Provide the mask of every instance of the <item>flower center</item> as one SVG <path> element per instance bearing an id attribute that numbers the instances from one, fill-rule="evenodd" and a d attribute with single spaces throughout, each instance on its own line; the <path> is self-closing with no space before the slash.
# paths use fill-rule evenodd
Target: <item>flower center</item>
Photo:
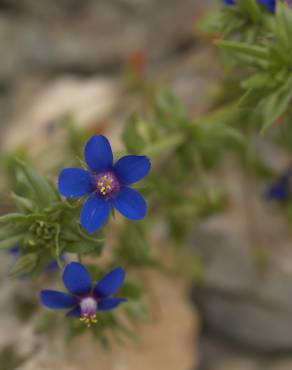
<path id="1" fill-rule="evenodd" d="M 92 297 L 85 297 L 87 298 L 83 298 L 80 302 L 81 316 L 80 321 L 83 322 L 89 327 L 93 324 L 97 323 L 96 315 L 97 307 L 97 300 Z"/>
<path id="2" fill-rule="evenodd" d="M 119 191 L 120 187 L 119 181 L 118 180 L 114 173 L 110 172 L 107 172 L 99 174 L 96 177 L 96 188 L 99 194 L 106 197 L 110 197 L 114 194 Z"/>

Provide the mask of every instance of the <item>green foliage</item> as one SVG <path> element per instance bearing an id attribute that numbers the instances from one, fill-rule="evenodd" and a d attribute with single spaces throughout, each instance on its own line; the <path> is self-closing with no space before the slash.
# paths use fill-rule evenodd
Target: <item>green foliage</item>
<path id="1" fill-rule="evenodd" d="M 4 251 L 16 246 L 20 247 L 20 256 L 11 270 L 11 276 L 27 275 L 38 276 L 49 261 L 56 258 L 61 270 L 64 262 L 61 257 L 64 253 L 74 253 L 79 260 L 84 256 L 92 257 L 86 266 L 94 279 L 99 280 L 111 267 L 121 265 L 131 274 L 119 293 L 129 300 L 118 315 L 111 312 L 98 314 L 98 324 L 88 329 L 106 349 L 112 339 L 121 341 L 126 337 L 136 337 L 129 322 L 148 319 L 148 312 L 143 300 L 147 288 L 143 273 L 144 269 L 166 270 L 163 260 L 152 244 L 154 233 L 164 233 L 169 236 L 169 244 L 176 246 L 177 260 L 187 276 L 197 282 L 203 281 L 205 270 L 202 260 L 185 252 L 183 247 L 193 227 L 202 220 L 225 209 L 227 194 L 214 180 L 214 172 L 225 159 L 227 154 L 237 159 L 243 168 L 257 178 L 270 176 L 271 172 L 265 158 L 258 149 L 258 132 L 268 130 L 280 118 L 284 118 L 283 126 L 265 134 L 267 140 L 292 148 L 292 131 L 289 125 L 292 115 L 292 10 L 279 2 L 276 16 L 267 12 L 254 0 L 237 0 L 237 6 L 225 7 L 205 21 L 203 27 L 222 36 L 216 43 L 228 61 L 225 65 L 231 69 L 230 86 L 235 87 L 225 95 L 227 88 L 222 90 L 224 96 L 215 103 L 216 109 L 202 117 L 190 118 L 180 101 L 165 87 L 147 89 L 147 107 L 145 111 L 132 115 L 123 127 L 122 138 L 125 149 L 128 153 L 148 155 L 152 160 L 152 170 L 141 191 L 149 201 L 149 216 L 142 222 L 109 222 L 104 230 L 90 236 L 81 229 L 79 224 L 80 202 L 73 200 L 63 201 L 52 182 L 36 170 L 22 152 L 21 160 L 7 158 L 6 167 L 13 205 L 12 212 L 0 217 L 0 250 Z M 77 163 L 82 152 L 84 143 L 89 133 L 76 127 L 71 116 L 65 116 L 62 122 L 67 134 L 64 150 L 64 155 L 56 165 L 59 169 L 70 156 L 69 165 Z M 66 325 L 67 329 L 66 339 L 70 340 L 89 328 L 74 318 L 69 318 Z M 51 315 L 44 315 L 39 321 L 37 327 L 40 332 L 48 332 L 54 329 Z M 104 260 L 94 259 L 102 256 L 106 236 L 110 239 L 109 252 Z M 291 206 L 285 208 L 286 216 L 291 219 Z M 257 257 L 262 264 L 265 256 L 259 253 Z"/>
<path id="2" fill-rule="evenodd" d="M 244 96 L 240 101 L 240 108 L 252 111 L 259 108 L 261 115 L 261 124 L 262 130 L 266 130 L 280 117 L 284 114 L 291 114 L 292 98 L 292 74 L 291 70 L 292 50 L 292 10 L 285 4 L 279 3 L 277 6 L 277 13 L 273 20 L 269 25 L 269 30 L 275 36 L 271 37 L 266 35 L 253 44 L 242 41 L 221 40 L 216 43 L 235 61 L 246 71 L 246 76 L 242 81 L 241 86 L 246 92 Z"/>
<path id="3" fill-rule="evenodd" d="M 266 11 L 265 12 L 256 0 L 236 0 L 236 6 L 226 6 L 222 4 L 222 8 L 220 12 L 212 13 L 200 22 L 199 29 L 205 32 L 212 33 L 216 33 L 223 36 L 225 38 L 237 39 L 251 43 L 265 35 L 267 29 L 272 21 L 272 15 Z"/>
<path id="4" fill-rule="evenodd" d="M 14 161 L 15 180 L 16 178 L 15 188 L 23 190 L 21 194 L 12 193 L 12 198 L 19 212 L 10 213 L 0 217 L 0 249 L 5 250 L 18 246 L 21 248 L 21 256 L 17 261 L 11 272 L 12 275 L 31 274 L 37 275 L 42 272 L 44 266 L 53 259 L 57 259 L 62 267 L 61 254 L 68 252 L 73 252 L 77 253 L 99 255 L 101 251 L 103 243 L 102 231 L 93 237 L 88 235 L 81 230 L 77 221 L 80 209 L 79 206 L 62 201 L 53 185 L 32 167 L 19 161 Z"/>

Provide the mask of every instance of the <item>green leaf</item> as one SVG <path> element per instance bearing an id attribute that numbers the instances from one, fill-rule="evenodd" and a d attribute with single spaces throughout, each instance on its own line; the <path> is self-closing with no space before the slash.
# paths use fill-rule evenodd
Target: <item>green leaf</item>
<path id="1" fill-rule="evenodd" d="M 67 252 L 79 254 L 83 255 L 88 254 L 100 255 L 100 254 L 102 250 L 102 244 L 100 243 L 80 240 L 79 242 L 74 242 L 69 244 L 65 246 L 64 251 L 65 252 Z"/>
<path id="2" fill-rule="evenodd" d="M 262 133 L 273 124 L 277 118 L 278 118 L 284 113 L 285 113 L 288 108 L 291 104 L 292 98 L 292 75 L 281 88 L 277 90 L 273 93 L 269 95 L 266 99 L 264 99 L 262 103 L 263 105 L 263 122 L 264 124 L 262 128 Z"/>
<path id="3" fill-rule="evenodd" d="M 185 139 L 185 138 L 184 134 L 180 133 L 176 133 L 174 134 L 169 134 L 166 138 L 162 138 L 158 141 L 146 147 L 143 153 L 153 159 L 157 157 L 162 154 L 175 150 L 178 147 L 184 143 Z"/>
<path id="4" fill-rule="evenodd" d="M 173 93 L 169 89 L 162 87 L 155 91 L 154 97 L 155 107 L 161 124 L 169 128 L 173 127 L 178 127 L 183 122 L 187 120 L 186 112 L 184 108 Z"/>
<path id="5" fill-rule="evenodd" d="M 53 188 L 44 176 L 43 176 L 30 166 L 20 161 L 16 161 L 26 178 L 31 187 L 32 191 L 31 197 L 36 200 L 38 206 L 41 208 L 49 206 L 52 202 L 56 202 L 58 199 L 57 195 Z"/>
<path id="6" fill-rule="evenodd" d="M 12 268 L 10 272 L 10 277 L 14 277 L 18 276 L 22 274 L 27 274 L 33 271 L 37 263 L 38 258 L 36 254 L 30 253 L 25 255 L 24 255 L 19 258 Z"/>
<path id="7" fill-rule="evenodd" d="M 267 86 L 269 86 L 271 82 L 271 74 L 267 72 L 258 72 L 260 73 L 255 73 L 250 76 L 244 80 L 241 84 L 243 88 L 247 90 L 263 88 L 267 88 Z"/>
<path id="8" fill-rule="evenodd" d="M 130 280 L 126 281 L 121 289 L 119 294 L 130 299 L 136 299 L 134 300 L 140 299 L 143 293 L 143 290 L 141 285 L 135 281 L 128 281 Z"/>
<path id="9" fill-rule="evenodd" d="M 18 195 L 14 193 L 12 193 L 12 198 L 16 205 L 21 211 L 25 212 L 29 212 L 33 211 L 33 210 L 35 206 L 33 202 L 29 199 Z"/>
<path id="10" fill-rule="evenodd" d="M 290 61 L 291 61 L 292 49 L 292 11 L 289 7 L 289 6 L 278 1 L 277 3 L 276 22 L 275 32 L 277 36 L 278 39 L 290 57 Z"/>
<path id="11" fill-rule="evenodd" d="M 258 23 L 261 18 L 262 12 L 257 3 L 256 0 L 236 0 L 236 3 L 239 8 L 248 15 L 251 20 L 255 23 Z"/>
<path id="12" fill-rule="evenodd" d="M 132 116 L 128 121 L 124 129 L 122 137 L 124 143 L 128 151 L 135 154 L 139 154 L 145 145 L 145 140 L 142 136 L 140 131 L 139 133 L 139 118 L 135 116 Z"/>
<path id="13" fill-rule="evenodd" d="M 240 56 L 252 58 L 253 61 L 258 62 L 269 62 L 270 60 L 270 55 L 269 51 L 266 47 L 254 45 L 247 44 L 247 43 L 231 41 L 220 40 L 215 42 L 221 48 L 227 51 L 232 53 L 242 55 Z"/>
<path id="14" fill-rule="evenodd" d="M 25 235 L 26 234 L 20 234 L 12 237 L 6 238 L 5 239 L 0 241 L 0 250 L 6 250 L 14 247 L 22 243 L 24 239 Z"/>
<path id="15" fill-rule="evenodd" d="M 0 223 L 6 223 L 13 222 L 22 221 L 26 220 L 26 215 L 19 213 L 11 213 L 4 215 L 0 216 Z"/>

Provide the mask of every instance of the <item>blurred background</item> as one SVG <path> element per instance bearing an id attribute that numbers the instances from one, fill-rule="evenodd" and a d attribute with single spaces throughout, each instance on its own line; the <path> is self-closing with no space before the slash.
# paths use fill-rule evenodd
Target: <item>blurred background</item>
<path id="1" fill-rule="evenodd" d="M 147 284 L 151 286 L 148 300 L 153 312 L 150 321 L 135 326 L 139 339 L 105 350 L 87 334 L 66 344 L 62 335 L 44 335 L 35 325 L 39 305 L 35 298 L 34 286 L 26 285 L 21 281 L 8 278 L 7 273 L 12 262 L 9 255 L 1 255 L 0 308 L 0 370 L 167 370 L 292 370 L 292 274 L 291 233 L 278 209 L 262 200 L 263 185 L 252 181 L 228 158 L 215 172 L 210 181 L 218 181 L 228 192 L 228 209 L 196 223 L 184 247 L 193 258 L 192 282 L 187 284 L 181 275 L 166 276 L 156 271 L 148 274 Z M 199 31 L 197 25 L 202 17 L 220 6 L 220 1 L 214 0 L 0 0 L 0 150 L 1 157 L 16 150 L 24 150 L 43 172 L 51 168 L 63 149 L 62 142 L 66 134 L 62 121 L 69 113 L 79 127 L 108 135 L 116 147 L 121 148 L 120 137 L 125 119 L 138 110 L 143 110 L 145 97 L 141 84 L 154 86 L 165 85 L 180 99 L 191 119 L 209 112 L 220 92 L 220 83 L 229 73 L 221 67 L 218 53 L 213 43 L 213 38 Z M 262 142 L 261 149 L 267 157 L 271 167 L 278 173 L 289 164 L 289 157 Z M 1 214 L 8 210 L 8 193 L 1 175 Z M 153 249 L 168 241 L 162 230 L 154 240 Z M 173 260 L 173 254 L 169 252 L 168 259 Z"/>

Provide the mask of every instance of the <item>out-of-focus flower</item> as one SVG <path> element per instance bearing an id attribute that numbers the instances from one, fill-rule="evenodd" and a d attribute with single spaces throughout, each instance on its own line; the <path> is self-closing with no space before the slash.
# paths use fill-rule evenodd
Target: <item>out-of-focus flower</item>
<path id="1" fill-rule="evenodd" d="M 77 262 L 72 262 L 65 267 L 63 275 L 63 282 L 69 293 L 67 293 L 51 290 L 45 290 L 41 291 L 40 298 L 43 305 L 51 309 L 70 309 L 66 316 L 77 317 L 88 326 L 97 322 L 96 315 L 98 311 L 108 311 L 114 309 L 122 303 L 128 300 L 125 298 L 112 297 L 122 285 L 125 278 L 125 271 L 120 267 L 114 269 L 93 285 L 90 275 L 84 266 Z"/>
<path id="2" fill-rule="evenodd" d="M 265 196 L 268 200 L 272 200 L 280 202 L 284 202 L 285 201 L 289 198 L 291 193 L 290 188 L 290 181 L 292 173 L 292 169 L 290 167 L 277 181 L 270 185 L 268 187 L 265 192 Z"/>
<path id="3" fill-rule="evenodd" d="M 85 146 L 84 155 L 89 170 L 74 168 L 67 168 L 61 171 L 58 182 L 58 187 L 59 191 L 64 197 L 71 198 L 76 198 L 84 196 L 89 196 L 82 208 L 80 218 L 80 223 L 87 232 L 93 233 L 105 224 L 109 216 L 112 207 L 119 211 L 126 218 L 132 220 L 140 220 L 144 218 L 147 210 L 146 202 L 139 192 L 129 187 L 143 178 L 148 174 L 151 166 L 150 160 L 145 156 L 129 155 L 122 157 L 113 165 L 113 153 L 109 141 L 105 136 L 99 135 L 94 135 L 89 140 Z"/>
<path id="4" fill-rule="evenodd" d="M 261 5 L 265 6 L 267 10 L 273 13 L 275 12 L 276 8 L 276 0 L 257 0 L 257 2 Z M 236 1 L 234 0 L 223 0 L 225 5 L 234 5 Z M 287 0 L 290 1 L 292 0 Z"/>

